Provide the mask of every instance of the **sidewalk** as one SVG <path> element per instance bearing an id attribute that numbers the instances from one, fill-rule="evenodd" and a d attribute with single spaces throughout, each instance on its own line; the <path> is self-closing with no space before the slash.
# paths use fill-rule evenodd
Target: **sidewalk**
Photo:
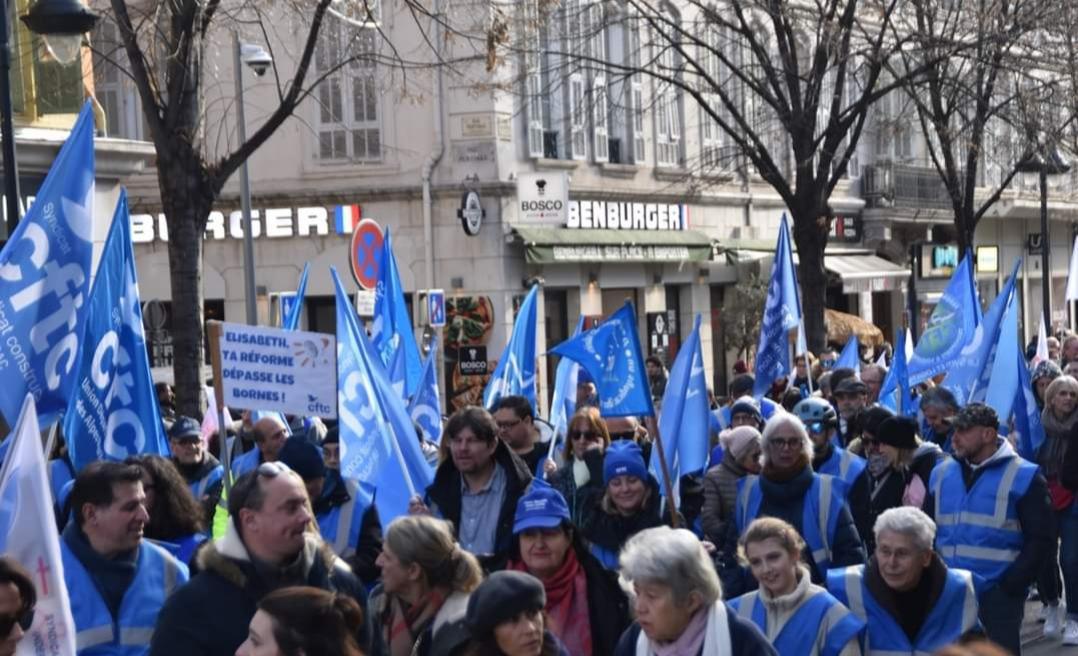
<path id="1" fill-rule="evenodd" d="M 1078 656 L 1078 646 L 1065 647 L 1061 645 L 1061 639 L 1058 635 L 1051 638 L 1044 637 L 1042 633 L 1043 624 L 1039 623 L 1036 618 L 1041 606 L 1039 602 L 1028 602 L 1026 606 L 1022 631 L 1022 656 L 1046 656 L 1050 655 L 1073 656 Z"/>

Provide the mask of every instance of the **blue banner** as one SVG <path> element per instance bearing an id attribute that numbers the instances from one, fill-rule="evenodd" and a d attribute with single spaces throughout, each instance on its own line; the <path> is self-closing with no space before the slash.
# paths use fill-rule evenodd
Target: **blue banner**
<path id="1" fill-rule="evenodd" d="M 282 313 L 282 328 L 294 331 L 298 329 L 304 303 L 307 285 L 310 265 L 308 261 L 304 266 L 297 289 L 296 293 L 287 309 L 287 313 Z"/>
<path id="2" fill-rule="evenodd" d="M 913 410 L 907 365 L 907 350 L 906 343 L 909 334 L 909 330 L 899 331 L 896 345 L 893 351 L 893 361 L 881 385 L 879 396 L 879 404 L 901 415 L 913 415 Z"/>
<path id="3" fill-rule="evenodd" d="M 428 355 L 425 361 L 419 389 L 409 403 L 408 412 L 413 422 L 419 425 L 424 434 L 425 439 L 436 444 L 440 443 L 443 428 L 441 410 L 440 393 L 437 378 L 437 347 L 436 340 L 432 338 Z"/>
<path id="4" fill-rule="evenodd" d="M 1017 258 L 1010 276 L 1004 286 L 975 330 L 973 336 L 961 351 L 956 361 L 952 364 L 942 385 L 952 391 L 960 404 L 984 401 L 997 351 L 997 346 L 1004 313 L 1014 293 L 1018 271 L 1022 258 Z"/>
<path id="5" fill-rule="evenodd" d="M 433 480 L 433 474 L 423 455 L 416 433 L 402 399 L 392 389 L 380 359 L 358 322 L 355 311 L 334 267 L 330 267 L 336 292 L 338 361 L 338 406 L 341 447 L 341 476 L 371 485 L 377 489 L 376 502 L 383 527 L 397 517 L 406 514 L 409 499 L 412 494 L 422 495 Z"/>
<path id="6" fill-rule="evenodd" d="M 861 368 L 860 346 L 858 336 L 855 334 L 850 337 L 836 361 L 833 368 L 838 368 L 842 367 L 854 369 L 859 375 Z"/>
<path id="7" fill-rule="evenodd" d="M 130 228 L 126 191 L 121 192 L 90 295 L 76 386 L 64 417 L 63 432 L 72 464 L 77 471 L 95 460 L 121 461 L 129 456 L 141 454 L 170 455 L 169 446 L 165 435 L 150 369 L 143 329 L 142 316 Z"/>
<path id="8" fill-rule="evenodd" d="M 662 403 L 659 421 L 659 430 L 666 462 L 671 474 L 672 483 L 676 483 L 681 476 L 702 471 L 706 466 L 709 454 L 710 418 L 706 379 L 699 333 L 702 318 L 697 314 L 695 320 L 694 328 L 679 350 L 670 372 Z M 659 488 L 665 496 L 665 487 L 657 448 L 652 449 L 650 469 L 660 484 Z"/>
<path id="9" fill-rule="evenodd" d="M 555 373 L 555 381 L 549 417 L 556 440 L 565 438 L 567 434 L 569 421 L 576 411 L 576 398 L 580 366 L 574 361 L 568 358 L 561 358 Z M 584 316 L 580 315 L 572 337 L 580 335 L 583 329 L 584 321 Z"/>
<path id="10" fill-rule="evenodd" d="M 88 309 L 94 221 L 94 130 L 91 104 L 87 101 L 47 175 L 34 202 L 0 253 L 0 380 L 0 410 L 10 425 L 14 425 L 27 392 L 34 396 L 40 424 L 45 427 L 58 420 L 73 395 L 84 324 Z"/>
<path id="11" fill-rule="evenodd" d="M 404 374 L 403 382 L 399 377 L 393 381 L 405 391 L 401 400 L 412 397 L 418 387 L 422 368 L 421 361 L 405 299 L 402 285 L 393 251 L 390 231 L 387 226 L 384 236 L 380 275 L 375 292 L 374 319 L 371 330 L 371 340 L 380 357 L 383 368 L 389 369 L 398 349 L 403 349 L 405 364 L 403 370 L 397 369 Z"/>
<path id="12" fill-rule="evenodd" d="M 995 409 L 999 416 L 1001 427 L 1006 425 L 1012 416 L 1015 400 L 1020 393 L 1019 370 L 1027 368 L 1019 346 L 1017 295 L 1011 294 L 1001 322 L 988 385 L 985 394 L 984 402 Z"/>
<path id="13" fill-rule="evenodd" d="M 596 384 L 601 415 L 606 417 L 627 416 L 654 416 L 654 409 L 650 389 L 647 379 L 637 331 L 635 307 L 627 300 L 624 306 L 599 325 L 556 346 L 550 352 L 576 361 L 588 374 Z"/>
<path id="14" fill-rule="evenodd" d="M 930 317 L 928 324 L 915 348 L 913 357 L 909 363 L 910 383 L 915 385 L 946 371 L 953 365 L 972 338 L 978 322 L 979 306 L 972 283 L 972 258 L 967 254 L 956 268 L 948 285 Z"/>
<path id="15" fill-rule="evenodd" d="M 484 407 L 491 408 L 504 396 L 519 395 L 528 399 L 533 409 L 536 409 L 536 337 L 538 285 L 533 285 L 519 308 L 510 338 L 484 391 L 483 400 Z"/>
<path id="16" fill-rule="evenodd" d="M 1041 413 L 1034 398 L 1030 373 L 1026 366 L 1020 354 L 1017 364 L 1019 383 L 1014 403 L 1014 418 L 1015 442 L 1020 456 L 1032 462 L 1036 462 L 1036 456 L 1037 452 L 1045 440 L 1045 433 L 1041 418 Z"/>
<path id="17" fill-rule="evenodd" d="M 778 237 L 756 356 L 755 379 L 753 394 L 759 398 L 769 391 L 774 381 L 789 374 L 791 370 L 791 364 L 788 332 L 799 326 L 801 319 L 800 303 L 795 270 L 793 263 L 791 240 L 785 214 L 782 215 Z"/>

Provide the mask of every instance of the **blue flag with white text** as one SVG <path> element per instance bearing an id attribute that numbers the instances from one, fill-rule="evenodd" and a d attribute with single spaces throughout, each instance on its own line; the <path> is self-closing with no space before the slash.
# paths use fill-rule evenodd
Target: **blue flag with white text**
<path id="1" fill-rule="evenodd" d="M 88 314 L 94 222 L 93 214 L 95 181 L 94 128 L 90 102 L 85 104 L 32 204 L 0 253 L 0 380 L 0 412 L 13 426 L 27 393 L 34 395 L 39 421 L 44 428 L 59 419 L 73 393 L 85 319 Z"/>
<path id="2" fill-rule="evenodd" d="M 832 368 L 838 368 L 842 367 L 854 369 L 859 375 L 861 367 L 860 348 L 859 340 L 856 334 L 852 334 L 834 364 Z"/>
<path id="3" fill-rule="evenodd" d="M 799 326 L 801 319 L 800 303 L 795 270 L 793 263 L 791 239 L 785 214 L 783 213 L 764 311 L 756 357 L 755 378 L 753 395 L 758 398 L 767 393 L 775 380 L 788 375 L 791 371 L 791 363 L 788 331 Z"/>
<path id="4" fill-rule="evenodd" d="M 1019 455 L 1029 461 L 1036 462 L 1036 456 L 1037 452 L 1045 440 L 1045 433 L 1041 417 L 1041 413 L 1034 398 L 1030 373 L 1019 353 L 1019 359 L 1016 365 L 1018 370 L 1019 382 L 1014 403 L 1014 437 Z"/>
<path id="5" fill-rule="evenodd" d="M 484 407 L 491 408 L 504 396 L 517 395 L 524 396 L 531 404 L 532 408 L 536 409 L 536 338 L 538 285 L 533 285 L 519 308 L 510 338 L 484 391 L 483 400 Z"/>
<path id="6" fill-rule="evenodd" d="M 623 307 L 597 326 L 554 347 L 550 352 L 576 361 L 587 373 L 596 385 L 601 415 L 605 417 L 632 416 L 654 416 L 654 408 L 637 331 L 636 311 L 631 301 L 626 301 Z"/>
<path id="7" fill-rule="evenodd" d="M 406 514 L 410 495 L 422 495 L 433 480 L 433 473 L 425 459 L 403 401 L 392 388 L 378 354 L 359 325 L 355 310 L 343 288 L 335 268 L 331 268 L 336 294 L 338 361 L 338 407 L 341 448 L 340 469 L 342 477 L 359 481 L 377 488 L 376 504 L 384 528 L 395 518 Z"/>
<path id="8" fill-rule="evenodd" d="M 974 287 L 971 283 L 972 273 L 971 257 L 967 254 L 953 272 L 952 277 L 930 317 L 928 323 L 915 348 L 913 357 L 908 364 L 909 368 L 910 383 L 915 385 L 947 371 L 960 356 L 962 351 L 973 337 L 979 318 L 979 307 Z"/>
<path id="9" fill-rule="evenodd" d="M 570 419 L 576 411 L 576 394 L 578 385 L 580 365 L 569 358 L 561 358 L 556 369 L 554 387 L 549 418 L 556 439 L 561 439 L 566 436 Z M 573 336 L 577 336 L 582 332 L 584 323 L 584 316 L 580 315 Z"/>
<path id="10" fill-rule="evenodd" d="M 393 253 L 391 233 L 387 226 L 384 236 L 380 275 L 375 292 L 374 317 L 371 332 L 371 340 L 379 355 L 384 368 L 389 369 L 398 349 L 403 349 L 404 367 L 396 370 L 403 375 L 404 399 L 411 397 L 419 384 L 422 366 L 419 352 L 407 307 L 396 261 Z M 393 382 L 400 386 L 403 379 L 396 378 Z"/>
<path id="11" fill-rule="evenodd" d="M 906 355 L 907 351 L 906 342 L 908 335 L 908 331 L 899 331 L 896 345 L 893 351 L 893 361 L 881 385 L 879 396 L 880 405 L 902 415 L 911 415 L 913 410 L 911 397 Z"/>
<path id="12" fill-rule="evenodd" d="M 672 483 L 676 483 L 681 476 L 701 471 L 706 467 L 709 453 L 710 427 L 710 411 L 700 337 L 701 316 L 697 314 L 695 320 L 694 328 L 679 350 L 670 372 L 662 403 L 659 421 L 659 432 L 663 447 L 663 453 L 672 478 Z M 650 469 L 660 483 L 659 488 L 665 496 L 665 487 L 657 448 L 652 449 Z"/>
<path id="13" fill-rule="evenodd" d="M 76 385 L 64 417 L 63 432 L 71 462 L 77 472 L 94 460 L 121 461 L 132 455 L 149 454 L 168 456 L 170 452 L 165 434 L 152 378 L 143 330 L 142 315 L 131 236 L 126 191 L 121 192 L 90 294 Z"/>
<path id="14" fill-rule="evenodd" d="M 287 313 L 283 313 L 282 324 L 282 328 L 294 331 L 298 329 L 306 293 L 310 263 L 308 262 L 304 266 L 297 289 L 296 293 L 287 309 Z"/>
<path id="15" fill-rule="evenodd" d="M 436 364 L 437 350 L 436 340 L 432 339 L 429 353 L 425 361 L 419 388 L 409 403 L 408 411 L 412 421 L 419 425 L 424 434 L 425 439 L 436 444 L 440 443 L 443 428 L 442 423 L 441 406 Z"/>

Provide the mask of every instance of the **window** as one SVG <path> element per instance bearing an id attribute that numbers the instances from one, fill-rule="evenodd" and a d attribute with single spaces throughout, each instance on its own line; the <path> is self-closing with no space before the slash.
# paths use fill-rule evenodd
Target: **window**
<path id="1" fill-rule="evenodd" d="M 45 46 L 41 36 L 31 33 L 18 17 L 27 11 L 30 3 L 26 0 L 16 0 L 6 4 L 11 31 L 11 54 L 10 81 L 13 110 L 22 121 L 33 124 L 42 124 L 69 127 L 71 118 L 79 112 L 85 97 L 85 86 L 83 76 L 82 48 L 71 63 L 62 63 L 55 59 Z"/>
<path id="2" fill-rule="evenodd" d="M 637 164 L 646 162 L 646 147 L 643 86 L 640 72 L 630 76 L 630 110 L 632 115 L 633 159 Z M 634 17 L 629 19 L 629 35 L 628 58 L 631 70 L 640 70 L 644 56 L 643 48 L 647 46 L 641 43 L 641 31 L 639 18 Z"/>
<path id="3" fill-rule="evenodd" d="M 316 126 L 318 137 L 317 159 L 326 162 L 348 161 L 366 163 L 382 162 L 383 150 L 381 123 L 381 110 L 376 78 L 377 70 L 375 60 L 380 44 L 378 31 L 372 27 L 356 27 L 339 20 L 328 19 L 322 26 L 314 60 L 315 74 L 326 76 L 318 86 L 316 95 L 318 103 Z"/>
<path id="4" fill-rule="evenodd" d="M 601 162 L 609 161 L 609 108 L 607 82 L 605 66 L 608 55 L 606 43 L 606 26 L 604 20 L 602 3 L 592 0 L 585 8 L 587 18 L 589 49 L 593 62 L 589 68 L 591 79 L 591 113 L 594 161 Z"/>
<path id="5" fill-rule="evenodd" d="M 659 166 L 681 166 L 681 129 L 680 90 L 672 84 L 665 82 L 657 82 L 655 98 L 656 110 L 656 159 Z M 662 47 L 656 62 L 660 75 L 671 77 L 680 75 L 678 58 L 672 45 L 667 44 Z"/>
<path id="6" fill-rule="evenodd" d="M 93 63 L 95 94 L 104 112 L 106 120 L 106 136 L 134 140 L 144 140 L 146 134 L 140 99 L 134 84 L 121 68 L 127 65 L 127 59 L 116 24 L 111 21 L 100 21 L 95 29 L 92 40 L 95 49 Z"/>
<path id="7" fill-rule="evenodd" d="M 524 6 L 524 17 L 525 23 L 523 27 L 524 41 L 525 90 L 527 102 L 527 140 L 529 157 L 544 157 L 544 132 L 543 89 L 540 49 L 540 30 L 537 0 L 528 0 Z"/>

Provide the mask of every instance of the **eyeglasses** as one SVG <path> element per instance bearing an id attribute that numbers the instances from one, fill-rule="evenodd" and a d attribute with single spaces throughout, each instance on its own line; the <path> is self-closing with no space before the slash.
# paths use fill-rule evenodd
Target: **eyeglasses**
<path id="1" fill-rule="evenodd" d="M 623 431 L 625 432 L 611 433 L 611 440 L 635 440 L 636 436 L 636 431 Z"/>
<path id="2" fill-rule="evenodd" d="M 590 441 L 598 438 L 598 433 L 591 431 L 578 431 L 574 430 L 569 432 L 569 439 L 573 441 L 582 439 Z"/>
<path id="3" fill-rule="evenodd" d="M 800 437 L 782 438 L 774 437 L 769 440 L 769 443 L 779 449 L 794 449 L 799 448 L 802 444 L 802 440 Z"/>
<path id="4" fill-rule="evenodd" d="M 287 465 L 279 461 L 261 463 L 256 471 L 259 476 L 263 476 L 267 478 L 276 478 L 279 474 L 288 473 L 292 471 Z"/>
<path id="5" fill-rule="evenodd" d="M 5 637 L 10 634 L 16 622 L 24 632 L 29 630 L 33 623 L 35 612 L 34 608 L 30 608 L 23 611 L 18 615 L 9 615 L 0 617 L 0 637 Z"/>
<path id="6" fill-rule="evenodd" d="M 518 425 L 524 420 L 521 419 L 516 419 L 515 421 L 507 422 L 495 422 L 499 430 L 509 430 L 516 427 Z"/>

